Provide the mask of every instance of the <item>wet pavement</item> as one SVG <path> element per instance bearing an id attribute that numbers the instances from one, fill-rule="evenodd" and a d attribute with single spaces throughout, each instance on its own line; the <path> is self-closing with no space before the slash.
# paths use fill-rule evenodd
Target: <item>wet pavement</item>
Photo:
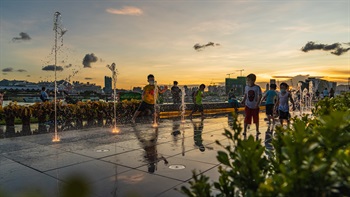
<path id="1" fill-rule="evenodd" d="M 198 118 L 181 123 L 181 119 L 162 119 L 158 128 L 153 128 L 151 123 L 138 123 L 134 125 L 119 125 L 120 132 L 116 134 L 111 132 L 112 128 L 94 128 L 59 132 L 61 142 L 52 142 L 53 133 L 10 138 L 0 139 L 0 190 L 9 196 L 18 196 L 29 191 L 38 190 L 46 196 L 59 196 L 62 187 L 72 175 L 77 175 L 83 178 L 89 185 L 92 197 L 123 196 L 153 196 L 176 197 L 185 195 L 174 189 L 189 186 L 188 182 L 192 177 L 192 171 L 201 172 L 210 177 L 212 181 L 217 181 L 219 174 L 217 170 L 219 163 L 216 158 L 217 151 L 224 149 L 216 144 L 214 140 L 218 140 L 224 145 L 228 145 L 229 141 L 222 135 L 224 129 L 229 127 L 232 116 L 226 115 L 208 117 L 202 121 Z M 270 140 L 270 136 L 266 133 L 267 125 L 263 120 L 266 114 L 260 113 L 260 129 L 262 142 Z M 255 125 L 252 125 L 247 135 L 256 135 Z M 243 117 L 240 113 L 239 119 L 242 123 Z"/>

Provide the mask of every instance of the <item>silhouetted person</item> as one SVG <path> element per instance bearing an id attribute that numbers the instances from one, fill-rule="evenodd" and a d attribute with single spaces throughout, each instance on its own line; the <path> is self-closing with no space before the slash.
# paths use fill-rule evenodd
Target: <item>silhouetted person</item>
<path id="1" fill-rule="evenodd" d="M 235 112 L 237 113 L 239 105 L 239 104 L 234 93 L 234 91 L 235 90 L 231 89 L 228 94 L 228 102 L 230 106 L 230 107 L 234 108 Z"/>
<path id="2" fill-rule="evenodd" d="M 317 89 L 315 93 L 316 94 L 316 98 L 318 101 L 320 94 L 320 93 Z"/>
<path id="3" fill-rule="evenodd" d="M 335 93 L 334 89 L 332 87 L 329 92 L 330 98 L 333 98 Z"/>
<path id="4" fill-rule="evenodd" d="M 176 81 L 173 82 L 173 87 L 172 85 L 171 90 L 173 101 L 174 104 L 178 104 L 181 103 L 181 98 L 180 96 L 181 90 L 178 86 L 178 82 Z"/>
<path id="5" fill-rule="evenodd" d="M 43 102 L 49 101 L 49 97 L 46 91 L 46 88 L 44 87 L 43 86 L 40 94 L 40 98 L 42 101 Z"/>

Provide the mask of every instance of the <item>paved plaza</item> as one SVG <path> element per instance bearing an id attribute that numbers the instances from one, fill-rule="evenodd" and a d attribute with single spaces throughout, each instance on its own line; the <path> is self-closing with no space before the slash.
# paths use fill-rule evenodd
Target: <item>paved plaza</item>
<path id="1" fill-rule="evenodd" d="M 151 124 L 141 123 L 134 125 L 119 125 L 120 132 L 116 134 L 111 132 L 111 128 L 99 127 L 59 132 L 61 142 L 52 142 L 53 133 L 0 139 L 0 189 L 8 196 L 18 196 L 29 191 L 38 190 L 45 196 L 59 196 L 62 187 L 74 174 L 83 177 L 90 187 L 92 197 L 123 196 L 153 196 L 176 197 L 184 195 L 174 189 L 183 186 L 189 186 L 188 182 L 192 177 L 192 170 L 200 171 L 210 177 L 212 181 L 218 179 L 219 175 L 217 168 L 219 164 L 216 158 L 217 150 L 224 150 L 214 142 L 218 140 L 226 146 L 230 142 L 222 135 L 224 128 L 228 128 L 233 116 L 225 115 L 207 117 L 202 121 L 198 118 L 181 123 L 181 119 L 162 119 L 158 128 L 153 128 Z M 265 141 L 267 125 L 263 120 L 266 116 L 261 112 L 260 117 L 260 127 L 262 143 Z M 255 124 L 247 134 L 255 136 Z M 242 123 L 242 113 L 238 116 Z"/>

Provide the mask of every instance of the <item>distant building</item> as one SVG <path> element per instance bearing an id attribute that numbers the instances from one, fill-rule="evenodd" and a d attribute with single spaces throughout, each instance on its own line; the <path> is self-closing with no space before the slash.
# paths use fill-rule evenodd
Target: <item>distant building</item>
<path id="1" fill-rule="evenodd" d="M 242 76 L 240 76 L 235 79 L 236 78 L 226 78 L 225 80 L 225 84 L 226 94 L 232 89 L 234 90 L 234 94 L 238 96 L 244 95 L 244 90 L 246 83 L 246 77 Z"/>
<path id="2" fill-rule="evenodd" d="M 139 92 L 142 93 L 142 91 L 143 91 L 141 87 L 133 87 L 133 91 L 135 92 Z"/>
<path id="3" fill-rule="evenodd" d="M 332 87 L 336 92 L 337 84 L 336 82 L 332 82 L 325 80 L 317 78 L 309 77 L 309 78 L 305 80 L 306 85 L 301 87 L 306 88 L 310 87 L 309 86 L 308 84 L 311 80 L 313 84 L 313 88 L 316 93 L 317 89 L 319 92 L 322 92 L 326 87 L 329 91 Z"/>
<path id="4" fill-rule="evenodd" d="M 336 90 L 336 94 L 339 94 L 343 92 L 349 92 L 350 90 L 350 86 L 348 85 L 338 85 Z"/>
<path id="5" fill-rule="evenodd" d="M 91 92 L 102 93 L 102 91 L 101 86 L 96 86 L 95 84 L 91 84 L 88 82 L 87 84 L 81 83 L 78 81 L 73 81 L 73 85 L 75 92 L 79 93 L 88 91 Z"/>
<path id="6" fill-rule="evenodd" d="M 104 79 L 104 92 L 107 93 L 111 93 L 113 89 L 112 86 L 112 78 L 107 76 L 105 76 Z"/>

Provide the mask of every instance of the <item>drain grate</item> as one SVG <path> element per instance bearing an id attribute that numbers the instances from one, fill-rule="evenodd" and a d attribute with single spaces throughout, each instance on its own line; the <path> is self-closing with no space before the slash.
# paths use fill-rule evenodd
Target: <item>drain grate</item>
<path id="1" fill-rule="evenodd" d="M 169 169 L 175 170 L 178 170 L 185 169 L 185 166 L 184 165 L 176 164 L 175 165 L 171 165 L 170 164 Z"/>
<path id="2" fill-rule="evenodd" d="M 108 149 L 100 149 L 96 150 L 96 152 L 107 152 L 111 150 Z"/>

